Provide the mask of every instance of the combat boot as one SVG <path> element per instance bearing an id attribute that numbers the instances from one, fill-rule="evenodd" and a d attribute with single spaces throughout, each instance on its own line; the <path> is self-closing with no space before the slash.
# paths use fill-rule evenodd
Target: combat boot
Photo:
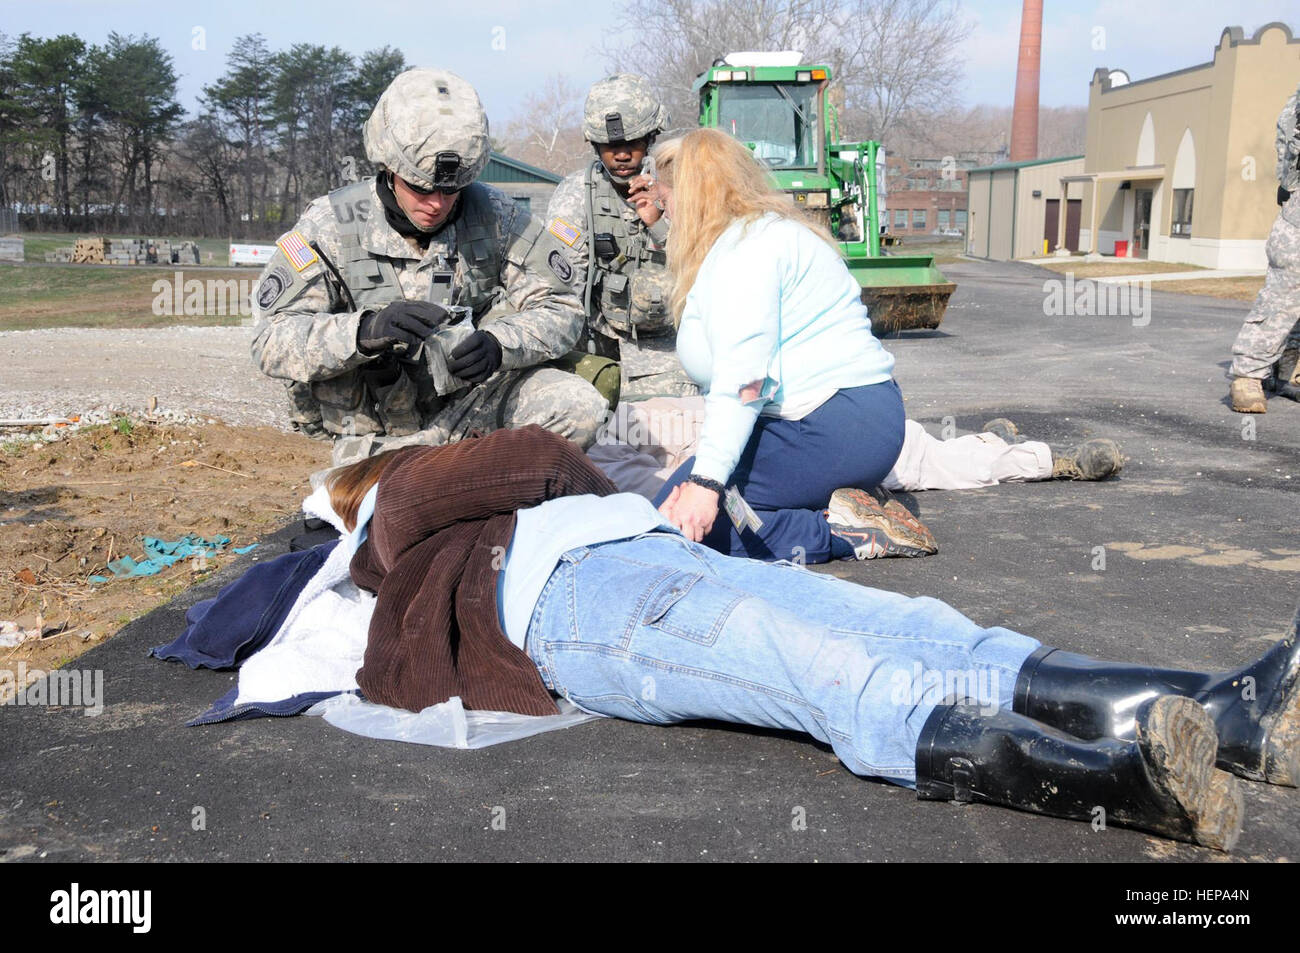
<path id="1" fill-rule="evenodd" d="M 1053 479 L 1062 479 L 1092 481 L 1100 480 L 1117 473 L 1122 469 L 1124 461 L 1119 445 L 1115 441 L 1105 438 L 1095 438 L 1063 451 L 1052 449 Z"/>
<path id="2" fill-rule="evenodd" d="M 982 428 L 982 432 L 992 433 L 1000 438 L 1006 443 L 1010 445 L 1026 442 L 1026 438 L 1022 435 L 1017 425 L 1012 421 L 1006 418 L 996 418 L 985 423 Z"/>
<path id="3" fill-rule="evenodd" d="M 1261 381 L 1251 378 L 1238 377 L 1232 380 L 1230 388 L 1231 405 L 1234 412 L 1243 413 L 1264 414 L 1267 409 L 1266 401 Z"/>
<path id="4" fill-rule="evenodd" d="M 1198 701 L 1213 720 L 1218 739 L 1217 766 L 1246 779 L 1293 787 L 1300 784 L 1300 641 L 1297 637 L 1298 611 L 1287 635 L 1255 661 L 1230 673 L 1211 673 L 1159 668 L 1100 660 L 1043 646 L 1031 655 L 1018 674 L 1012 709 L 1017 712 L 1083 739 L 1134 737 L 1136 709 L 1153 696 L 1180 695 Z"/>
<path id="5" fill-rule="evenodd" d="M 1232 775 L 1214 768 L 1216 740 L 1211 718 L 1194 701 L 1178 696 L 1162 696 L 1148 702 L 1137 711 L 1134 741 L 1106 738 L 1086 742 L 1019 714 L 1002 710 L 987 716 L 977 704 L 940 705 L 928 718 L 918 741 L 916 756 L 918 798 L 989 803 L 1047 815 L 1130 827 L 1228 852 L 1239 836 L 1243 810 L 1239 782 Z"/>
<path id="6" fill-rule="evenodd" d="M 1300 346 L 1287 345 L 1278 363 L 1276 371 L 1275 392 L 1290 399 L 1300 401 Z"/>

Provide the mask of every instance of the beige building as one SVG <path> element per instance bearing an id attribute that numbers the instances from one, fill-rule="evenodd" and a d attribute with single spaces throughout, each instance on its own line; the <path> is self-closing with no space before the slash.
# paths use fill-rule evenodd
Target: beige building
<path id="1" fill-rule="evenodd" d="M 974 257 L 998 260 L 1041 256 L 1056 250 L 1058 243 L 1069 250 L 1079 250 L 1082 203 L 1076 185 L 1062 212 L 1062 179 L 1084 173 L 1084 156 L 999 163 L 968 170 L 968 226 L 966 236 L 966 253 Z"/>
<path id="2" fill-rule="evenodd" d="M 1239 27 L 1225 28 L 1210 62 L 1134 82 L 1122 70 L 1096 69 L 1090 87 L 1086 151 L 1082 174 L 1062 176 L 1070 198 L 1080 198 L 1083 211 L 1079 242 L 1082 250 L 1114 255 L 1117 243 L 1127 243 L 1130 256 L 1216 268 L 1263 269 L 1266 264 L 1264 245 L 1277 211 L 1274 138 L 1277 115 L 1300 81 L 1300 41 L 1286 24 L 1274 22 L 1260 28 L 1247 38 Z"/>

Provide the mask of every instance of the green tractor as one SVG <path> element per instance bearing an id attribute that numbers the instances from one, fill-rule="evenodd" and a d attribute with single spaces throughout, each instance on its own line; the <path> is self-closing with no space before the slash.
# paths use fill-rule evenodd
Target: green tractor
<path id="1" fill-rule="evenodd" d="M 829 228 L 839 241 L 849 269 L 862 287 L 862 298 L 878 336 L 905 329 L 937 328 L 956 284 L 946 280 L 930 256 L 882 253 L 884 151 L 879 142 L 840 142 L 837 113 L 825 94 L 832 75 L 828 66 L 799 64 L 800 53 L 732 53 L 699 76 L 694 85 L 700 100 L 700 126 L 722 130 L 741 140 L 769 167 L 780 188 Z"/>

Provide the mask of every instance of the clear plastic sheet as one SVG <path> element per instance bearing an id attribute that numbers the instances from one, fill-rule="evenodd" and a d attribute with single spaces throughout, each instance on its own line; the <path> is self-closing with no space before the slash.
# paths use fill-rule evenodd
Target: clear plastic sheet
<path id="1" fill-rule="evenodd" d="M 477 749 L 581 724 L 603 717 L 583 711 L 564 699 L 556 700 L 561 714 L 550 716 L 527 716 L 509 712 L 465 710 L 458 696 L 416 713 L 368 702 L 353 694 L 344 694 L 319 702 L 304 714 L 323 717 L 329 724 L 364 737 L 462 749 Z"/>

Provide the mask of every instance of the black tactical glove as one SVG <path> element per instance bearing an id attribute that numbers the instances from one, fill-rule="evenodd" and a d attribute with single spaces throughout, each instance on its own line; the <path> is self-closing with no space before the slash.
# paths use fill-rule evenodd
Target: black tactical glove
<path id="1" fill-rule="evenodd" d="M 400 355 L 413 352 L 433 333 L 449 319 L 449 312 L 444 308 L 431 302 L 402 300 L 393 302 L 377 312 L 365 315 L 360 322 L 357 340 L 358 347 L 364 354 L 373 355 L 388 350 Z"/>
<path id="2" fill-rule="evenodd" d="M 495 373 L 502 363 L 502 351 L 499 342 L 488 332 L 480 330 L 475 332 L 452 351 L 446 369 L 453 375 L 474 384 L 479 384 Z"/>
<path id="3" fill-rule="evenodd" d="M 1277 191 L 1277 204 L 1280 206 L 1284 206 L 1289 199 L 1291 193 L 1279 184 Z"/>

